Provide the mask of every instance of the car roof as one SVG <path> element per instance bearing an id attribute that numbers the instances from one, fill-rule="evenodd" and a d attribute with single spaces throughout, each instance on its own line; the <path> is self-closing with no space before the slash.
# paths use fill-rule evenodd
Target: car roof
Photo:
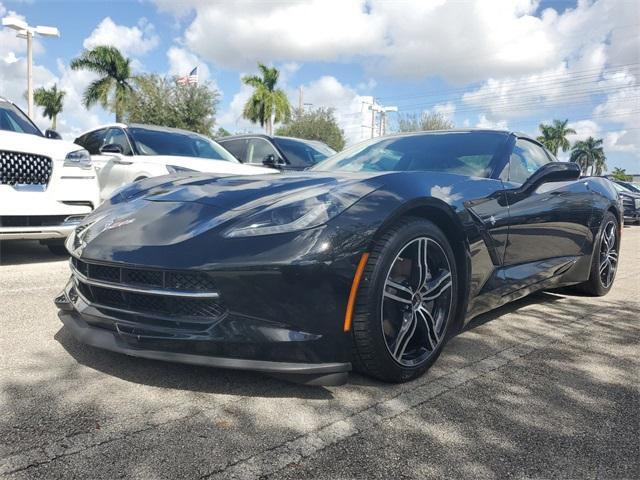
<path id="1" fill-rule="evenodd" d="M 134 128 L 140 128 L 154 131 L 163 132 L 179 133 L 187 135 L 201 135 L 199 133 L 182 129 L 176 128 L 146 124 L 130 123 L 132 124 L 120 123 L 115 122 L 113 123 L 105 124 L 95 127 L 80 134 L 78 137 L 85 135 L 88 133 L 107 128 L 111 128 L 116 127 L 125 129 Z"/>

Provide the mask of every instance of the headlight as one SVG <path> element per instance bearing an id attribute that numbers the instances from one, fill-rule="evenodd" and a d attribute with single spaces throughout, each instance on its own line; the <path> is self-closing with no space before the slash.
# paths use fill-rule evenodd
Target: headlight
<path id="1" fill-rule="evenodd" d="M 87 169 L 91 167 L 91 158 L 89 152 L 84 149 L 74 151 L 67 154 L 64 161 L 64 167 L 77 167 Z"/>
<path id="2" fill-rule="evenodd" d="M 637 210 L 640 209 L 640 199 L 636 198 L 635 200 L 634 198 L 635 207 Z"/>
<path id="3" fill-rule="evenodd" d="M 184 167 L 172 165 L 166 165 L 167 170 L 170 174 L 183 173 L 195 172 L 198 170 L 195 170 Z"/>
<path id="4" fill-rule="evenodd" d="M 292 195 L 249 217 L 240 221 L 224 232 L 224 236 L 229 238 L 244 237 L 285 233 L 317 227 L 327 222 L 341 213 L 363 197 L 362 193 L 358 193 L 342 191 L 332 191 L 314 195 L 312 191 L 308 191 Z M 370 189 L 366 194 L 374 189 Z"/>

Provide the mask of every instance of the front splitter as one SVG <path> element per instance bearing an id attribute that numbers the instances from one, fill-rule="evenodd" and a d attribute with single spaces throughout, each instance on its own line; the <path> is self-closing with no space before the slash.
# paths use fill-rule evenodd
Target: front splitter
<path id="1" fill-rule="evenodd" d="M 118 333 L 89 325 L 75 310 L 64 292 L 54 300 L 59 309 L 59 317 L 64 325 L 78 341 L 91 346 L 135 357 L 217 368 L 254 371 L 268 374 L 284 380 L 311 385 L 319 385 L 328 386 L 344 384 L 348 377 L 348 373 L 351 369 L 351 363 L 325 363 L 315 364 L 267 361 L 198 355 L 179 352 L 161 351 L 134 347 L 124 341 Z"/>

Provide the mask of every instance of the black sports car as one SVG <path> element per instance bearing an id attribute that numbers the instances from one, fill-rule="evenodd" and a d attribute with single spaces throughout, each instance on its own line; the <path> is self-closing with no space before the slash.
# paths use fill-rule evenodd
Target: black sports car
<path id="1" fill-rule="evenodd" d="M 558 162 L 535 140 L 511 132 L 470 130 L 423 133 L 378 138 L 356 145 L 320 163 L 310 171 L 283 175 L 211 177 L 204 174 L 185 174 L 142 180 L 121 190 L 95 212 L 68 238 L 72 276 L 57 302 L 63 324 L 82 342 L 128 355 L 218 367 L 259 370 L 307 383 L 332 384 L 343 382 L 352 368 L 389 382 L 407 381 L 420 375 L 435 361 L 448 337 L 476 315 L 540 289 L 576 284 L 591 295 L 605 295 L 613 285 L 617 265 L 622 218 L 621 205 L 611 182 L 602 178 L 579 179 L 580 169 L 575 163 Z"/>

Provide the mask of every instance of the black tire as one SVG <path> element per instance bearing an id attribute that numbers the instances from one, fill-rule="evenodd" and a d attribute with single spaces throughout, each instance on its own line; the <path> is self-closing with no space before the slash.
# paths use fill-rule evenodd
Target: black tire
<path id="1" fill-rule="evenodd" d="M 592 296 L 604 296 L 609 292 L 613 285 L 617 269 L 620 239 L 620 230 L 618 220 L 611 212 L 607 211 L 604 215 L 598 236 L 595 243 L 593 252 L 589 279 L 585 282 L 577 285 L 578 290 Z M 605 237 L 607 230 L 612 224 L 615 237 L 614 242 L 615 264 L 610 282 L 606 283 L 603 278 L 600 272 L 603 256 L 602 252 L 606 247 L 606 242 Z"/>
<path id="2" fill-rule="evenodd" d="M 433 223 L 420 217 L 407 217 L 388 229 L 373 245 L 363 273 L 357 296 L 352 326 L 353 350 L 353 361 L 355 369 L 367 375 L 389 382 L 405 382 L 421 376 L 435 361 L 441 352 L 455 322 L 458 278 L 454 253 L 445 234 Z M 414 360 L 418 363 L 410 365 L 402 364 L 394 357 L 388 342 L 389 320 L 384 318 L 384 301 L 388 301 L 386 293 L 396 261 L 405 262 L 399 255 L 404 252 L 416 241 L 431 245 L 432 250 L 439 246 L 435 252 L 448 262 L 450 270 L 450 279 L 445 287 L 437 287 L 433 289 L 449 290 L 446 294 L 451 298 L 437 297 L 431 305 L 441 301 L 446 305 L 448 299 L 448 311 L 445 315 L 438 309 L 438 322 L 434 321 L 435 315 L 429 315 L 430 324 L 426 316 L 418 317 L 414 312 L 415 305 L 422 304 L 422 298 L 410 305 L 393 304 L 405 309 L 403 313 L 397 329 L 396 345 L 402 343 L 401 338 L 403 326 L 408 321 L 419 323 L 415 318 L 423 318 L 420 335 L 432 345 L 425 343 L 423 355 L 428 355 L 423 359 L 419 356 Z M 436 345 L 431 344 L 433 337 L 429 337 L 429 325 L 433 326 L 432 331 L 438 330 L 439 334 Z M 411 338 L 406 343 L 414 342 L 420 344 L 419 337 L 414 338 L 417 326 L 411 333 Z M 406 275 L 407 280 L 413 276 L 414 260 L 409 259 L 411 273 Z M 431 267 L 429 267 L 423 285 L 427 285 L 427 276 L 431 279 Z M 414 301 L 415 291 L 413 296 L 409 293 L 401 293 Z M 418 243 L 416 248 L 420 249 L 422 244 Z M 443 267 L 437 272 L 445 272 Z M 402 348 L 401 357 L 406 350 Z"/>
<path id="3" fill-rule="evenodd" d="M 47 244 L 47 247 L 52 254 L 58 256 L 67 256 L 69 255 L 63 243 L 49 243 L 51 244 Z"/>

